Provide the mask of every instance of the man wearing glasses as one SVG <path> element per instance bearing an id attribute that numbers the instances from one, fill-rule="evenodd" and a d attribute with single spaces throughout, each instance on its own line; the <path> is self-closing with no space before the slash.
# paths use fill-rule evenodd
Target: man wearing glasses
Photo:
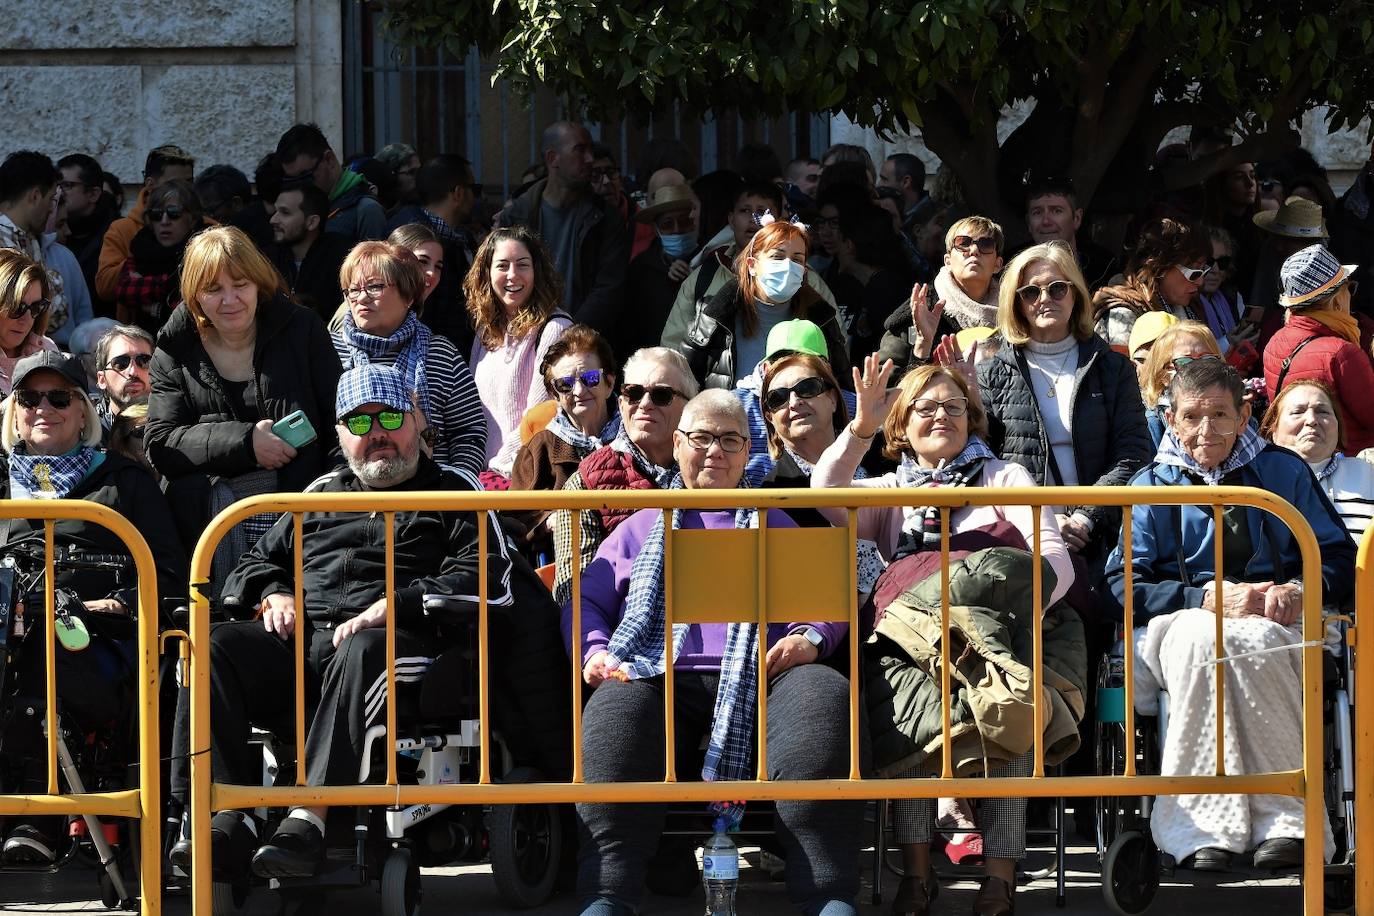
<path id="1" fill-rule="evenodd" d="M 62 176 L 58 186 L 66 200 L 68 225 L 71 234 L 66 244 L 75 255 L 93 299 L 96 315 L 113 315 L 113 304 L 100 302 L 96 294 L 96 278 L 99 256 L 106 230 L 119 215 L 117 207 L 101 185 L 103 170 L 97 159 L 85 154 L 77 153 L 60 158 L 56 164 Z"/>
<path id="2" fill-rule="evenodd" d="M 296 540 L 290 514 L 285 516 L 243 558 L 225 584 L 224 595 L 237 597 L 246 617 L 213 626 L 211 633 L 211 750 L 215 780 L 254 785 L 261 779 L 261 754 L 247 741 L 253 724 L 287 735 L 293 711 L 295 638 L 304 640 L 308 690 L 306 760 L 299 762 L 311 786 L 357 784 L 369 729 L 386 721 L 386 622 L 394 614 L 397 689 L 413 689 L 440 653 L 466 632 L 479 604 L 479 570 L 485 563 L 488 601 L 493 618 L 508 618 L 517 604 L 530 623 L 511 622 L 501 633 L 520 632 L 519 648 L 497 645 L 495 658 L 510 650 L 523 661 L 515 675 L 537 679 L 534 693 L 516 691 L 494 672 L 493 691 L 517 693 L 512 709 L 528 710 L 530 701 L 558 705 L 546 692 L 545 668 L 563 683 L 556 609 L 528 566 L 514 556 L 492 512 L 402 511 L 394 519 L 394 591 L 388 603 L 385 554 L 386 526 L 379 513 L 308 513 L 303 518 L 302 582 L 296 583 Z M 346 371 L 340 379 L 335 407 L 337 438 L 348 465 L 315 480 L 307 492 L 366 493 L 481 490 L 474 476 L 437 465 L 422 452 L 411 393 L 396 369 L 369 364 Z M 211 831 L 216 879 L 242 880 L 250 869 L 261 877 L 306 877 L 316 873 L 324 860 L 324 807 L 294 808 L 268 840 L 249 814 L 229 810 L 214 815 Z M 186 740 L 190 704 L 178 702 L 178 740 Z M 544 653 L 536 662 L 527 653 L 541 649 L 525 637 L 542 625 Z M 536 748 L 556 726 L 516 739 Z M 171 853 L 173 862 L 188 862 L 189 842 L 182 840 Z M 478 524 L 487 529 L 486 555 L 478 553 Z M 306 606 L 296 606 L 297 584 L 302 586 Z M 178 779 L 172 792 L 185 791 Z"/>
<path id="3" fill-rule="evenodd" d="M 276 151 L 283 173 L 282 189 L 313 184 L 329 196 L 331 210 L 325 231 L 345 236 L 353 245 L 360 241 L 385 238 L 386 232 L 386 212 L 373 195 L 371 186 L 362 175 L 343 168 L 322 132 L 316 125 L 297 123 L 281 136 Z"/>
<path id="4" fill-rule="evenodd" d="M 150 388 L 149 367 L 155 345 L 153 337 L 144 328 L 128 325 L 116 325 L 104 334 L 97 343 L 95 351 L 97 384 L 105 397 L 96 405 L 107 435 L 115 418 L 135 404 L 147 404 Z"/>

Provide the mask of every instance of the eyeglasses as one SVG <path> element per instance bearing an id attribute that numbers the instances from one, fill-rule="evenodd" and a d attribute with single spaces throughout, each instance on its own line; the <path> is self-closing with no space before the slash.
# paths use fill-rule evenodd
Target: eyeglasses
<path id="1" fill-rule="evenodd" d="M 980 254 L 991 254 L 996 252 L 997 248 L 996 239 L 991 237 L 981 237 L 976 239 L 966 235 L 959 235 L 954 238 L 950 250 L 957 250 L 967 253 L 975 246 Z"/>
<path id="2" fill-rule="evenodd" d="M 823 229 L 838 230 L 840 223 L 840 219 L 836 218 L 818 218 L 814 224 L 818 229 Z"/>
<path id="3" fill-rule="evenodd" d="M 968 398 L 962 397 L 958 397 L 943 400 L 927 399 L 919 399 L 912 402 L 911 411 L 923 419 L 933 418 L 938 410 L 942 408 L 948 417 L 960 417 L 966 413 L 968 405 Z"/>
<path id="4" fill-rule="evenodd" d="M 1183 356 L 1172 359 L 1171 363 L 1176 370 L 1180 370 L 1192 363 L 1202 361 L 1220 361 L 1221 357 L 1211 354 L 1202 354 L 1195 356 Z"/>
<path id="5" fill-rule="evenodd" d="M 41 298 L 32 302 L 22 302 L 18 304 L 9 312 L 8 317 L 12 319 L 19 319 L 31 313 L 36 320 L 49 309 L 51 304 L 49 300 Z"/>
<path id="6" fill-rule="evenodd" d="M 605 167 L 600 169 L 593 169 L 591 174 L 593 182 L 600 182 L 614 179 L 619 177 L 621 171 L 616 167 Z"/>
<path id="7" fill-rule="evenodd" d="M 698 451 L 708 451 L 714 444 L 719 443 L 724 452 L 730 454 L 736 454 L 744 450 L 748 444 L 748 439 L 744 436 L 734 432 L 718 435 L 705 431 L 694 431 L 678 430 L 683 433 L 690 445 Z"/>
<path id="8" fill-rule="evenodd" d="M 603 369 L 592 369 L 568 376 L 553 378 L 551 382 L 552 388 L 558 394 L 569 394 L 574 391 L 576 383 L 580 382 L 585 387 L 589 389 L 595 388 L 600 385 L 603 377 Z"/>
<path id="9" fill-rule="evenodd" d="M 763 208 L 744 206 L 734 209 L 735 214 L 745 216 L 749 216 L 756 219 L 766 215 L 772 215 L 772 208 Z"/>
<path id="10" fill-rule="evenodd" d="M 670 386 L 660 385 L 649 387 L 637 384 L 624 384 L 622 388 L 622 397 L 630 403 L 639 404 L 647 393 L 652 403 L 659 407 L 666 407 L 670 405 L 675 397 L 681 397 L 686 401 L 686 395 Z"/>
<path id="11" fill-rule="evenodd" d="M 75 180 L 63 180 L 58 182 L 58 188 L 66 194 L 77 188 L 83 188 L 91 190 L 99 189 L 99 185 L 95 185 Z"/>
<path id="12" fill-rule="evenodd" d="M 394 431 L 400 428 L 404 422 L 405 414 L 401 410 L 383 409 L 373 413 L 357 412 L 344 417 L 340 422 L 355 436 L 366 436 L 372 429 L 374 421 L 384 430 Z"/>
<path id="13" fill-rule="evenodd" d="M 771 412 L 775 412 L 788 404 L 793 394 L 802 399 L 812 399 L 828 391 L 831 387 L 830 383 L 823 378 L 814 376 L 803 379 L 791 387 L 781 387 L 770 389 L 765 396 L 765 406 Z"/>
<path id="14" fill-rule="evenodd" d="M 133 365 L 140 369 L 147 369 L 151 363 L 152 355 L 147 353 L 123 354 L 113 357 L 104 368 L 123 374 Z"/>
<path id="15" fill-rule="evenodd" d="M 1040 301 L 1042 294 L 1048 294 L 1049 298 L 1056 302 L 1062 301 L 1072 291 L 1072 284 L 1064 280 L 1056 280 L 1046 285 L 1028 284 L 1017 289 L 1017 295 L 1022 303 L 1026 305 L 1032 305 Z"/>
<path id="16" fill-rule="evenodd" d="M 351 301 L 356 301 L 365 298 L 374 300 L 379 299 L 391 284 L 387 283 L 373 283 L 360 287 L 354 287 L 350 288 L 345 291 L 346 298 Z"/>
<path id="17" fill-rule="evenodd" d="M 1200 268 L 1192 268 L 1181 265 L 1174 265 L 1176 269 L 1180 272 L 1189 283 L 1200 283 L 1211 269 L 1210 265 Z"/>
<path id="18" fill-rule="evenodd" d="M 64 410 L 70 407 L 76 395 L 72 390 L 63 388 L 44 391 L 22 388 L 14 391 L 16 401 L 22 408 L 30 410 L 37 409 L 45 399 L 55 409 Z"/>
<path id="19" fill-rule="evenodd" d="M 1238 425 L 1238 419 L 1233 417 L 1204 417 L 1200 418 L 1177 418 L 1175 422 L 1181 432 L 1185 434 L 1191 434 L 1199 432 L 1205 423 L 1214 434 L 1225 436 L 1235 433 Z"/>
<path id="20" fill-rule="evenodd" d="M 322 162 L 323 157 L 317 159 L 313 165 L 308 169 L 301 172 L 294 176 L 283 176 L 282 182 L 282 186 L 286 188 L 296 187 L 313 182 L 314 175 Z"/>
<path id="21" fill-rule="evenodd" d="M 170 206 L 165 208 L 155 208 L 145 211 L 145 215 L 148 223 L 157 223 L 162 221 L 164 217 L 172 221 L 179 219 L 186 211 L 182 207 L 176 206 Z"/>
<path id="22" fill-rule="evenodd" d="M 1230 270 L 1234 260 L 1232 256 L 1221 256 L 1209 260 L 1209 269 L 1214 268 L 1224 272 Z"/>

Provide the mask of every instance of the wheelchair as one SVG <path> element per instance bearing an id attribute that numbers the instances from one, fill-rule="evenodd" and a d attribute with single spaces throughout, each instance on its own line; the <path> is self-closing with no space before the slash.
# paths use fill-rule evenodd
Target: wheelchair
<path id="1" fill-rule="evenodd" d="M 1325 805 L 1336 847 L 1332 862 L 1324 869 L 1326 912 L 1351 911 L 1354 897 L 1354 774 L 1353 715 L 1350 701 L 1353 673 L 1341 617 L 1328 618 L 1340 627 L 1340 641 L 1327 640 L 1322 656 L 1323 781 Z M 1097 853 L 1101 867 L 1103 896 L 1109 909 L 1121 916 L 1136 916 L 1151 907 L 1163 877 L 1171 877 L 1177 864 L 1155 846 L 1150 827 L 1152 797 L 1104 797 L 1097 799 Z M 1123 775 L 1127 755 L 1124 635 L 1118 627 L 1117 638 L 1099 668 L 1097 680 L 1097 719 L 1094 725 L 1098 775 Z M 1170 703 L 1167 693 L 1159 693 L 1157 716 L 1135 715 L 1135 764 L 1137 773 L 1159 773 Z"/>
<path id="2" fill-rule="evenodd" d="M 309 878 L 252 879 L 235 883 L 215 881 L 211 905 L 216 916 L 243 911 L 255 885 L 278 892 L 284 913 L 310 913 L 321 905 L 322 892 L 377 884 L 382 916 L 415 916 L 420 909 L 422 868 L 488 861 L 499 894 L 511 908 L 526 909 L 544 904 L 554 892 L 564 848 L 564 822 L 559 805 L 458 805 L 430 803 L 411 805 L 355 808 L 350 822 L 347 807 L 330 808 L 326 832 L 327 859 L 319 873 Z M 481 724 L 478 713 L 477 635 L 475 621 L 461 641 L 438 655 L 418 685 L 397 684 L 397 737 L 389 742 L 384 723 L 369 728 L 358 784 L 387 769 L 387 753 L 396 752 L 398 782 L 409 785 L 435 786 L 478 782 Z M 295 779 L 294 743 L 260 731 L 253 737 L 263 745 L 264 785 L 292 785 Z M 517 766 L 500 734 L 491 735 L 492 771 L 502 783 L 537 782 L 546 777 L 533 767 Z M 425 596 L 427 613 L 455 613 L 445 596 Z M 259 809 L 267 838 L 286 811 Z"/>
<path id="3" fill-rule="evenodd" d="M 65 632 L 88 632 L 88 644 L 68 649 L 55 640 L 56 652 L 84 652 L 102 677 L 99 683 L 57 675 L 56 749 L 60 779 L 71 794 L 115 791 L 137 786 L 136 733 L 137 662 L 132 651 L 134 627 L 124 618 L 97 622 L 74 593 L 58 587 L 53 593 L 58 625 Z M 45 635 L 45 551 L 22 544 L 9 546 L 0 562 L 0 792 L 24 791 L 33 784 L 34 773 L 25 773 L 25 763 L 46 758 L 46 697 L 42 672 Z M 137 883 L 125 876 L 137 874 L 138 822 L 83 815 L 65 825 L 65 837 L 59 837 L 55 861 L 43 864 L 0 864 L 0 874 L 19 872 L 56 873 L 74 861 L 96 861 L 101 901 L 106 908 L 138 910 Z M 58 548 L 53 557 L 54 571 L 95 570 L 113 573 L 120 586 L 131 573 L 130 558 L 120 555 L 84 554 Z M 29 611 L 23 618 L 16 613 L 21 602 Z"/>

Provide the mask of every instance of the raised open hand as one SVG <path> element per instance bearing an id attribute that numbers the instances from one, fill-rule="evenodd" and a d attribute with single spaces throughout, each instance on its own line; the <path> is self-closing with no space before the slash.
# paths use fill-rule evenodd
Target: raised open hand
<path id="1" fill-rule="evenodd" d="M 855 417 L 851 424 L 851 431 L 861 438 L 871 438 L 885 420 L 898 393 L 896 389 L 888 390 L 888 383 L 894 368 L 890 359 L 879 364 L 879 355 L 871 354 L 864 358 L 862 375 L 858 366 L 852 369 L 857 400 Z"/>

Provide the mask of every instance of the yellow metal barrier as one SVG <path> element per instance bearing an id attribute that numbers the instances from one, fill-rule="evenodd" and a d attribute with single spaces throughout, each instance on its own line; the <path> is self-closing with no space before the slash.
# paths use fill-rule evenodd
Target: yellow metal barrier
<path id="1" fill-rule="evenodd" d="M 1348 639 L 1355 665 L 1352 703 L 1355 708 L 1354 744 L 1356 752 L 1355 761 L 1354 841 L 1355 857 L 1355 914 L 1374 913 L 1374 675 L 1358 669 L 1361 624 L 1369 622 L 1374 631 L 1374 525 L 1364 533 L 1357 555 L 1355 625 L 1350 628 Z M 1374 651 L 1374 643 L 1363 650 Z"/>
<path id="2" fill-rule="evenodd" d="M 940 779 L 860 779 L 858 763 L 858 677 L 850 677 L 851 765 L 849 779 L 772 781 L 765 778 L 761 745 L 759 778 L 729 783 L 728 797 L 747 800 L 1103 796 L 1177 794 L 1282 794 L 1304 799 L 1306 837 L 1323 835 L 1321 692 L 1322 576 L 1318 543 L 1307 520 L 1291 505 L 1268 491 L 1244 487 L 1031 488 L 589 491 L 472 493 L 430 492 L 371 494 L 282 494 L 254 497 L 230 506 L 213 521 L 197 545 L 192 561 L 192 622 L 190 638 L 193 914 L 211 916 L 209 812 L 265 806 L 318 805 L 505 804 L 721 800 L 722 785 L 677 781 L 670 751 L 663 782 L 585 784 L 582 775 L 580 664 L 573 664 L 573 777 L 569 783 L 491 784 L 486 564 L 479 563 L 479 647 L 480 773 L 478 783 L 438 786 L 397 785 L 395 746 L 389 749 L 385 785 L 303 786 L 305 765 L 298 765 L 296 787 L 238 786 L 211 782 L 209 745 L 209 602 L 198 586 L 207 580 L 216 543 L 240 520 L 261 513 L 294 514 L 297 609 L 304 614 L 301 541 L 302 512 L 383 512 L 386 528 L 387 598 L 394 601 L 393 526 L 396 512 L 633 509 L 720 509 L 723 503 L 769 509 L 830 508 L 849 510 L 842 541 L 828 540 L 824 529 L 808 550 L 810 562 L 790 562 L 790 573 L 816 585 L 821 598 L 809 592 L 806 619 L 842 619 L 858 632 L 856 590 L 853 586 L 857 508 L 920 504 L 941 508 L 943 713 L 944 751 Z M 1303 557 L 1303 767 L 1295 771 L 1226 775 L 1223 752 L 1222 584 L 1216 589 L 1217 773 L 1211 776 L 1140 775 L 1134 772 L 1133 642 L 1126 639 L 1126 775 L 1035 778 L 1044 776 L 1041 551 L 1038 528 L 1034 540 L 1033 653 L 1035 736 L 1033 777 L 955 778 L 951 761 L 948 636 L 950 621 L 948 583 L 950 511 L 978 505 L 1045 507 L 1066 504 L 1129 507 L 1136 505 L 1211 505 L 1215 511 L 1216 567 L 1222 567 L 1222 507 L 1241 504 L 1277 516 L 1293 533 Z M 679 550 L 695 563 L 710 563 L 710 577 L 696 585 L 717 596 L 725 588 L 738 597 L 751 590 L 759 624 L 797 617 L 773 598 L 786 585 L 774 562 L 773 537 L 797 531 L 769 530 L 762 518 L 759 532 L 667 531 L 665 547 L 666 626 L 694 619 L 718 620 L 708 608 L 718 602 L 695 603 L 672 555 Z M 1304 844 L 1304 913 L 1315 916 L 1323 910 L 1323 849 L 1319 838 Z M 298 760 L 304 760 L 303 645 L 297 640 L 296 740 Z M 395 697 L 394 609 L 387 607 L 387 697 Z M 572 658 L 580 659 L 580 578 L 573 579 Z M 1132 575 L 1127 552 L 1124 620 L 1133 621 Z M 666 678 L 665 726 L 672 751 L 672 676 Z M 740 556 L 751 546 L 757 566 L 743 583 L 729 578 L 747 575 Z M 825 568 L 845 589 L 825 588 L 824 577 L 808 579 Z M 487 556 L 488 527 L 478 524 L 479 557 Z M 387 702 L 388 737 L 396 735 L 394 703 Z M 858 672 L 858 640 L 851 640 L 850 671 Z M 766 691 L 759 690 L 760 726 L 766 715 Z M 1125 544 L 1130 545 L 1130 511 L 1124 513 Z M 576 518 L 572 553 L 578 554 Z"/>
<path id="3" fill-rule="evenodd" d="M 139 853 L 142 912 L 156 916 L 161 912 L 160 788 L 158 694 L 159 653 L 157 580 L 154 559 L 143 537 L 125 517 L 103 505 L 85 500 L 51 500 L 7 499 L 0 508 L 0 518 L 42 520 L 45 545 L 45 656 L 47 785 L 45 795 L 0 795 L 0 816 L 42 815 L 123 817 L 140 820 Z M 138 578 L 138 632 L 139 788 L 103 793 L 61 794 L 58 786 L 57 709 L 54 642 L 56 622 L 54 560 L 54 524 L 61 520 L 78 520 L 102 526 L 118 537 L 129 550 Z"/>

